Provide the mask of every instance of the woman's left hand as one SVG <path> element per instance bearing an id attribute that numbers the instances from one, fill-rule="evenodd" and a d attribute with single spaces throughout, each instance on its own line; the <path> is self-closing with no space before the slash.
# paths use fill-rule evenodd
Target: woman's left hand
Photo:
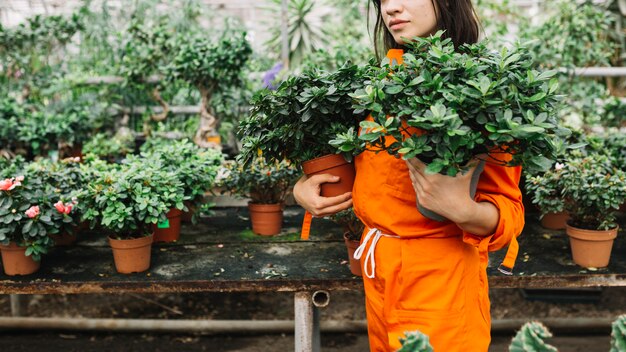
<path id="1" fill-rule="evenodd" d="M 470 169 L 464 174 L 459 173 L 455 177 L 439 174 L 426 174 L 426 165 L 415 157 L 406 161 L 413 187 L 417 196 L 417 201 L 419 205 L 444 217 L 456 223 L 462 223 L 466 222 L 472 218 L 475 211 L 476 202 L 470 197 L 470 186 L 472 177 L 478 165 L 478 160 L 471 161 L 469 165 Z"/>

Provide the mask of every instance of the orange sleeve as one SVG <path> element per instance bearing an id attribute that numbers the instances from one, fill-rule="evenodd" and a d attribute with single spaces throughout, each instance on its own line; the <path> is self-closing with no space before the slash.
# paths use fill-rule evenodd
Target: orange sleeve
<path id="1" fill-rule="evenodd" d="M 521 175 L 521 167 L 509 167 L 498 165 L 494 163 L 487 162 L 478 184 L 476 194 L 474 198 L 476 202 L 489 202 L 495 205 L 499 211 L 499 219 L 495 232 L 487 236 L 478 236 L 467 232 L 463 232 L 463 241 L 483 249 L 490 251 L 496 251 L 508 245 L 513 239 L 520 235 L 525 224 L 524 215 L 524 209 L 519 183 Z"/>

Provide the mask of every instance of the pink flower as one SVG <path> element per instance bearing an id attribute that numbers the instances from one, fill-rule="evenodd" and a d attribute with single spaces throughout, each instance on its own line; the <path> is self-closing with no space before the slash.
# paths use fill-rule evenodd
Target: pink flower
<path id="1" fill-rule="evenodd" d="M 59 213 L 64 213 L 65 209 L 65 208 L 64 204 L 60 201 L 58 201 L 58 202 L 54 204 L 54 206 Z"/>
<path id="2" fill-rule="evenodd" d="M 558 170 L 556 171 L 563 169 L 565 165 L 561 163 L 558 163 L 558 161 L 555 165 L 555 170 Z"/>
<path id="3" fill-rule="evenodd" d="M 8 190 L 12 190 L 18 186 L 22 185 L 21 184 L 21 182 L 17 181 L 15 182 L 10 186 Z"/>
<path id="4" fill-rule="evenodd" d="M 54 204 L 54 206 L 59 213 L 64 214 L 70 214 L 71 211 L 74 205 L 72 203 L 68 203 L 64 204 L 62 201 L 58 201 L 58 202 Z"/>
<path id="5" fill-rule="evenodd" d="M 40 213 L 40 208 L 37 206 L 31 206 L 25 213 L 30 219 L 37 217 Z"/>
<path id="6" fill-rule="evenodd" d="M 9 190 L 9 189 L 13 184 L 14 183 L 10 180 L 12 179 L 7 179 L 0 181 L 0 191 L 5 191 Z"/>
<path id="7" fill-rule="evenodd" d="M 24 181 L 24 176 L 17 176 L 15 179 L 15 181 L 20 182 Z"/>

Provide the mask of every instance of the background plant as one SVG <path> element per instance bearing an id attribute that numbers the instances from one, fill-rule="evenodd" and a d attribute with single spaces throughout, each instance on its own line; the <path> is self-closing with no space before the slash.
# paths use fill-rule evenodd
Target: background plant
<path id="1" fill-rule="evenodd" d="M 282 204 L 285 200 L 295 182 L 300 174 L 297 169 L 287 162 L 267 162 L 261 157 L 255 159 L 247 165 L 232 163 L 228 164 L 224 171 L 224 175 L 220 178 L 219 185 L 223 191 L 238 195 L 246 198 L 250 198 L 252 204 Z"/>
<path id="2" fill-rule="evenodd" d="M 626 350 L 626 315 L 621 315 L 612 323 L 611 344 L 611 348 L 610 352 L 617 352 L 621 351 Z"/>
<path id="3" fill-rule="evenodd" d="M 363 232 L 365 226 L 356 215 L 353 208 L 351 208 L 339 212 L 335 214 L 330 216 L 331 220 L 341 226 L 343 232 L 349 240 L 359 241 Z"/>
<path id="4" fill-rule="evenodd" d="M 415 331 L 411 332 L 405 332 L 405 338 L 400 339 L 402 346 L 397 352 L 433 352 L 434 350 L 432 346 L 429 341 L 429 337 L 423 333 L 419 331 Z"/>
<path id="5" fill-rule="evenodd" d="M 545 340 L 552 337 L 552 335 L 544 325 L 538 322 L 528 322 L 522 326 L 513 339 L 509 348 L 509 352 L 524 352 L 528 351 L 547 352 L 557 352 L 558 350 L 554 347 L 546 343 Z"/>

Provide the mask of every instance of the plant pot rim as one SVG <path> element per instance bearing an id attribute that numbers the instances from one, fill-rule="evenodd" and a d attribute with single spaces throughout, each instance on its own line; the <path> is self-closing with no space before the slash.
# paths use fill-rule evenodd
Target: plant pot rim
<path id="1" fill-rule="evenodd" d="M 284 203 L 272 203 L 268 204 L 264 203 L 256 203 L 248 202 L 248 205 L 249 209 L 254 209 L 254 211 L 261 212 L 271 212 L 282 211 L 283 209 Z"/>
<path id="2" fill-rule="evenodd" d="M 329 154 L 309 160 L 302 163 L 302 167 L 305 174 L 309 175 L 317 173 L 335 167 L 350 163 L 340 154 Z"/>
<path id="3" fill-rule="evenodd" d="M 12 251 L 21 250 L 26 250 L 24 249 L 28 246 L 21 246 L 16 243 L 17 242 L 12 241 L 7 245 L 0 244 L 0 250 Z"/>
<path id="4" fill-rule="evenodd" d="M 166 213 L 167 218 L 173 218 L 182 216 L 183 211 L 174 207 L 170 209 L 167 214 Z"/>
<path id="5" fill-rule="evenodd" d="M 566 223 L 566 234 L 570 237 L 580 240 L 589 241 L 605 241 L 614 240 L 617 236 L 619 229 L 619 225 L 615 228 L 607 230 L 591 230 L 578 228 L 570 225 Z"/>
<path id="6" fill-rule="evenodd" d="M 112 248 L 121 249 L 129 249 L 142 247 L 152 243 L 154 234 L 152 232 L 149 236 L 145 236 L 137 238 L 127 239 L 116 239 L 108 236 L 109 243 Z"/>

